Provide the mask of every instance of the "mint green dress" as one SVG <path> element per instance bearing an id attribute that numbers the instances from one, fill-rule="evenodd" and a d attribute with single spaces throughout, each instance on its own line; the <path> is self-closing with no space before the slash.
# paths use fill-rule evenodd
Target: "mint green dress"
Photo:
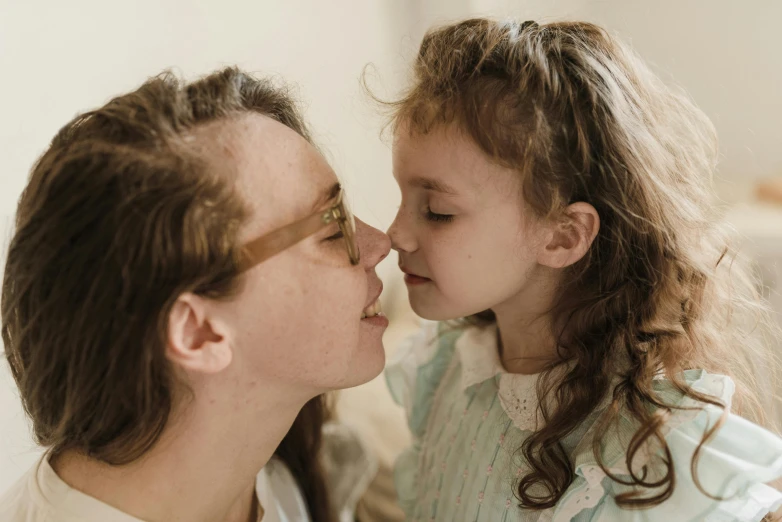
<path id="1" fill-rule="evenodd" d="M 727 500 L 717 501 L 702 493 L 694 482 L 690 469 L 691 458 L 706 429 L 720 419 L 721 409 L 712 406 L 691 410 L 674 410 L 666 425 L 666 439 L 674 460 L 676 485 L 671 498 L 647 510 L 627 510 L 616 506 L 615 497 L 629 488 L 610 479 L 598 466 L 591 447 L 596 420 L 606 405 L 599 405 L 579 429 L 561 441 L 574 463 L 574 481 L 555 507 L 544 510 L 523 510 L 514 496 L 516 479 L 527 469 L 518 449 L 539 423 L 535 388 L 538 376 L 506 373 L 500 361 L 496 341 L 496 327 L 456 330 L 439 328 L 436 323 L 429 323 L 397 353 L 386 369 L 386 378 L 394 400 L 405 408 L 414 443 L 400 456 L 395 466 L 395 481 L 401 505 L 409 521 L 563 522 L 567 521 L 670 522 L 706 522 L 760 521 L 766 513 L 782 507 L 782 494 L 766 484 L 782 476 L 782 438 L 732 413 L 711 441 L 702 449 L 697 474 L 705 491 Z M 637 425 L 630 419 L 622 416 L 614 428 L 603 436 L 604 462 L 612 473 L 629 479 L 624 454 Z M 686 380 L 695 390 L 714 396 L 729 405 L 735 387 L 728 377 L 697 371 L 686 371 Z M 683 406 L 701 406 L 673 389 L 669 382 L 660 378 L 655 385 L 657 392 L 667 400 Z M 632 468 L 639 469 L 643 458 L 653 470 L 657 456 L 650 451 L 637 455 Z"/>

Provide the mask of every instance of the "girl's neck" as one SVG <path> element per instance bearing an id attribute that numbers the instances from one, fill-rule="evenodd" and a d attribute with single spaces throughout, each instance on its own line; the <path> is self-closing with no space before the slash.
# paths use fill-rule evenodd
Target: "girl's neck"
<path id="1" fill-rule="evenodd" d="M 546 366 L 557 359 L 556 345 L 554 337 L 546 317 L 534 321 L 521 323 L 497 314 L 498 336 L 500 355 L 503 366 L 509 373 L 526 374 L 536 374 L 544 370 Z"/>
<path id="2" fill-rule="evenodd" d="M 552 300 L 550 295 L 541 288 L 537 288 L 535 292 L 525 292 L 516 296 L 512 299 L 493 308 L 496 317 L 498 329 L 498 343 L 502 364 L 509 373 L 530 374 L 540 373 L 549 364 L 557 359 L 557 345 L 548 311 Z M 538 307 L 532 307 L 529 303 L 539 303 Z"/>

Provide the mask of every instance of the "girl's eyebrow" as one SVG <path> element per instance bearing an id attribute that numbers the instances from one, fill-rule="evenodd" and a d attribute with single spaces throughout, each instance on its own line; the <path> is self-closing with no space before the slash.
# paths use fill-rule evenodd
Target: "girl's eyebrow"
<path id="1" fill-rule="evenodd" d="M 427 190 L 438 192 L 451 195 L 457 195 L 458 193 L 454 188 L 441 181 L 434 179 L 422 177 L 417 177 L 410 180 L 409 185 Z"/>

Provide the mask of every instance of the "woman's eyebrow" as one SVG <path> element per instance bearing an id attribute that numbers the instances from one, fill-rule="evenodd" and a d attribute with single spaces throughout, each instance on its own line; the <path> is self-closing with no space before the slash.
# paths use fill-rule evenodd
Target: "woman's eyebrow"
<path id="1" fill-rule="evenodd" d="M 321 210 L 324 205 L 332 200 L 337 197 L 341 188 L 341 184 L 338 182 L 323 190 L 313 205 L 312 210 L 314 212 Z"/>

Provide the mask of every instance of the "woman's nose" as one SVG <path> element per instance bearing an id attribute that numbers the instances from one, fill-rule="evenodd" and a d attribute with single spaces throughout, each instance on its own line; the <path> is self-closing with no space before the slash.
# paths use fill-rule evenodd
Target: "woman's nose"
<path id="1" fill-rule="evenodd" d="M 357 240 L 361 258 L 361 263 L 368 269 L 372 269 L 384 259 L 388 256 L 391 246 L 391 242 L 388 235 L 356 218 L 356 226 Z"/>

